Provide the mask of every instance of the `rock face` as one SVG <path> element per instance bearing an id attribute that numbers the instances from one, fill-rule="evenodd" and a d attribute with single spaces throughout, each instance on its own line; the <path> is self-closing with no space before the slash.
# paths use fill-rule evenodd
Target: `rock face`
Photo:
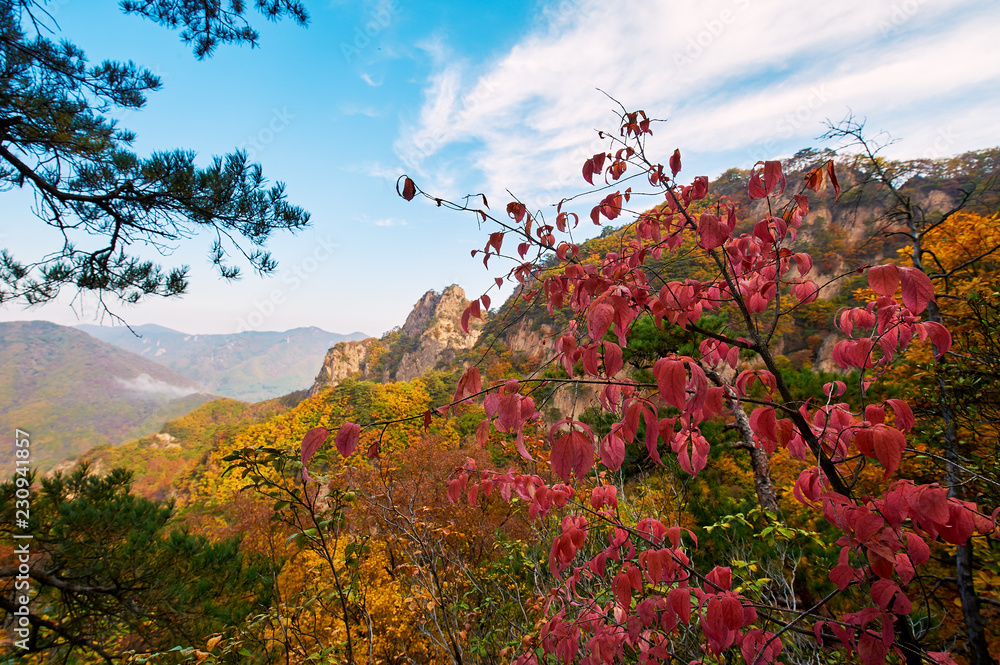
<path id="1" fill-rule="evenodd" d="M 364 379 L 370 378 L 368 368 L 368 354 L 372 343 L 377 341 L 374 337 L 357 341 L 339 342 L 328 350 L 319 373 L 310 392 L 310 396 L 325 388 L 336 386 L 346 378 L 353 377 Z"/>
<path id="2" fill-rule="evenodd" d="M 370 338 L 365 340 L 339 343 L 328 351 L 310 394 L 315 394 L 325 388 L 335 386 L 347 378 L 376 379 L 383 382 L 412 380 L 441 363 L 447 363 L 453 360 L 458 352 L 472 347 L 479 338 L 482 322 L 477 319 L 470 320 L 470 333 L 465 333 L 461 326 L 462 313 L 469 304 L 462 288 L 452 284 L 440 293 L 428 291 L 418 301 L 400 329 L 379 339 Z"/>
<path id="3" fill-rule="evenodd" d="M 440 294 L 429 292 L 422 297 L 408 317 L 400 331 L 405 337 L 416 340 L 416 348 L 403 355 L 395 372 L 395 380 L 408 381 L 435 367 L 440 362 L 450 362 L 458 351 L 471 348 L 479 338 L 482 322 L 477 319 L 470 320 L 470 331 L 467 335 L 461 327 L 461 315 L 469 303 L 462 288 L 452 284 Z"/>

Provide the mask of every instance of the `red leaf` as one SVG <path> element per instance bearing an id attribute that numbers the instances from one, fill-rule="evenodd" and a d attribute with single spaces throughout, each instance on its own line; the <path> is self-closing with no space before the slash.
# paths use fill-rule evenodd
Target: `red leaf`
<path id="1" fill-rule="evenodd" d="M 455 402 L 459 402 L 471 396 L 481 392 L 481 375 L 478 367 L 472 366 L 466 371 L 457 384 L 454 399 Z"/>
<path id="2" fill-rule="evenodd" d="M 627 611 L 630 608 L 632 596 L 632 586 L 625 572 L 619 572 L 614 578 L 612 584 L 615 597 L 618 604 Z"/>
<path id="3" fill-rule="evenodd" d="M 880 639 L 871 634 L 866 632 L 861 637 L 858 643 L 857 650 L 858 655 L 864 665 L 884 665 L 888 651 L 888 649 Z"/>
<path id="4" fill-rule="evenodd" d="M 484 449 L 488 441 L 488 437 L 490 425 L 489 419 L 483 419 L 477 426 L 475 432 L 477 444 Z"/>
<path id="5" fill-rule="evenodd" d="M 771 195 L 777 185 L 781 187 L 775 194 L 780 196 L 784 192 L 786 185 L 786 180 L 781 168 L 781 161 L 766 161 L 764 164 L 764 178 L 767 195 Z"/>
<path id="6" fill-rule="evenodd" d="M 621 348 L 617 344 L 605 341 L 603 344 L 604 350 L 603 356 L 605 372 L 608 378 L 612 377 L 623 369 L 623 356 Z"/>
<path id="7" fill-rule="evenodd" d="M 881 296 L 891 297 L 895 295 L 899 282 L 899 268 L 893 264 L 887 264 L 883 265 L 870 267 L 868 273 L 868 278 L 869 284 L 875 293 Z"/>
<path id="8" fill-rule="evenodd" d="M 856 443 L 858 448 L 863 454 L 878 459 L 886 469 L 884 478 L 888 478 L 898 467 L 900 463 L 902 452 L 906 445 L 905 436 L 898 430 L 882 424 L 859 430 L 856 437 Z"/>
<path id="9" fill-rule="evenodd" d="M 408 176 L 401 176 L 397 181 L 396 187 L 397 189 L 397 193 L 403 198 L 408 201 L 412 200 L 416 194 L 416 190 L 415 183 Z M 404 182 L 400 188 L 400 181 Z"/>
<path id="10" fill-rule="evenodd" d="M 526 206 L 522 203 L 518 202 L 512 202 L 507 204 L 506 210 L 509 216 L 519 223 L 523 220 L 527 212 Z"/>
<path id="11" fill-rule="evenodd" d="M 424 432 L 428 431 L 431 423 L 431 417 L 432 413 L 429 409 L 424 412 L 423 416 L 423 420 Z"/>
<path id="12" fill-rule="evenodd" d="M 471 306 L 467 306 L 463 312 L 460 323 L 463 330 L 466 334 L 470 334 L 469 325 L 469 320 L 471 313 Z"/>
<path id="13" fill-rule="evenodd" d="M 571 472 L 575 472 L 577 477 L 582 479 L 593 466 L 594 458 L 594 448 L 588 427 L 585 433 L 575 426 L 587 427 L 579 423 L 570 423 L 571 429 L 556 436 L 559 426 L 566 421 L 562 421 L 554 426 L 550 435 L 550 439 L 552 444 L 550 461 L 553 472 L 565 481 L 569 482 Z"/>
<path id="14" fill-rule="evenodd" d="M 732 583 L 732 568 L 717 566 L 707 574 L 705 579 L 712 585 L 723 591 L 730 591 Z"/>
<path id="15" fill-rule="evenodd" d="M 308 462 L 329 436 L 329 430 L 324 427 L 318 427 L 310 430 L 305 434 L 301 442 L 300 451 L 300 455 L 303 468 L 303 477 L 306 481 L 313 482 L 313 479 L 309 475 L 306 466 Z"/>
<path id="16" fill-rule="evenodd" d="M 930 557 L 930 548 L 920 536 L 911 532 L 906 532 L 907 544 L 907 552 L 911 561 L 914 566 L 918 566 L 922 565 L 928 561 Z"/>
<path id="17" fill-rule="evenodd" d="M 902 286 L 902 297 L 904 305 L 914 314 L 921 314 L 934 297 L 934 287 L 929 277 L 921 271 L 912 267 L 899 267 L 899 275 Z"/>
<path id="18" fill-rule="evenodd" d="M 835 191 L 835 199 L 838 198 L 841 190 L 839 184 L 837 177 L 835 173 L 834 164 L 833 160 L 829 160 L 827 164 L 827 172 L 830 180 L 834 187 Z"/>
<path id="19" fill-rule="evenodd" d="M 813 280 L 806 280 L 793 286 L 792 291 L 793 295 L 798 299 L 801 304 L 807 304 L 813 302 L 817 299 L 819 287 Z"/>
<path id="20" fill-rule="evenodd" d="M 609 304 L 603 302 L 593 305 L 590 309 L 587 320 L 588 332 L 591 338 L 595 342 L 600 341 L 608 331 L 613 321 L 614 311 L 613 307 Z"/>
<path id="21" fill-rule="evenodd" d="M 343 457 L 348 457 L 353 453 L 359 442 L 360 427 L 357 423 L 345 422 L 338 431 L 335 440 L 335 444 L 338 450 Z"/>
<path id="22" fill-rule="evenodd" d="M 660 358 L 654 365 L 653 373 L 657 381 L 659 392 L 662 398 L 668 403 L 683 411 L 686 403 L 686 391 L 685 386 L 687 379 L 687 371 L 682 361 Z"/>
<path id="23" fill-rule="evenodd" d="M 952 499 L 949 503 L 949 515 L 948 524 L 938 526 L 942 539 L 949 543 L 958 545 L 966 543 L 975 530 L 975 522 L 972 511 L 962 502 Z"/>
<path id="24" fill-rule="evenodd" d="M 487 294 L 483 294 L 480 299 L 482 303 L 484 309 L 488 311 L 490 307 L 491 303 L 491 299 Z"/>
<path id="25" fill-rule="evenodd" d="M 751 413 L 749 420 L 750 427 L 757 436 L 772 442 L 777 442 L 775 409 L 769 407 L 759 407 Z M 768 452 L 774 452 L 773 449 Z"/>
<path id="26" fill-rule="evenodd" d="M 708 180 L 707 176 L 697 176 L 692 183 L 691 196 L 692 200 L 700 200 L 706 197 L 708 190 Z"/>
<path id="27" fill-rule="evenodd" d="M 915 419 L 912 411 L 906 402 L 899 399 L 891 398 L 886 400 L 886 403 L 892 408 L 895 415 L 895 423 L 898 429 L 904 432 L 909 431 L 915 424 Z"/>
<path id="28" fill-rule="evenodd" d="M 690 588 L 686 587 L 676 587 L 669 592 L 668 597 L 668 604 L 673 611 L 677 614 L 685 625 L 689 625 L 691 613 Z"/>
<path id="29" fill-rule="evenodd" d="M 598 153 L 584 163 L 583 170 L 583 177 L 589 184 L 593 185 L 593 175 L 600 174 L 603 170 L 603 164 L 606 157 L 606 153 Z"/>
<path id="30" fill-rule="evenodd" d="M 823 179 L 823 167 L 818 167 L 811 170 L 805 178 L 807 188 L 813 191 L 818 191 L 818 188 L 822 185 Z"/>
<path id="31" fill-rule="evenodd" d="M 673 154 L 669 160 L 669 166 L 671 170 L 673 176 L 675 177 L 681 169 L 681 155 L 679 149 L 675 149 Z"/>
<path id="32" fill-rule="evenodd" d="M 792 257 L 796 263 L 797 268 L 800 276 L 805 277 L 810 271 L 813 265 L 813 260 L 810 254 L 804 253 L 795 253 Z"/>
<path id="33" fill-rule="evenodd" d="M 617 471 L 621 466 L 625 457 L 625 443 L 620 434 L 620 424 L 612 428 L 612 431 L 602 439 L 600 447 L 600 455 L 602 464 L 612 471 Z"/>
<path id="34" fill-rule="evenodd" d="M 935 357 L 940 360 L 948 351 L 952 344 L 952 338 L 947 328 L 938 322 L 928 321 L 920 324 L 922 330 L 931 340 L 937 350 Z"/>

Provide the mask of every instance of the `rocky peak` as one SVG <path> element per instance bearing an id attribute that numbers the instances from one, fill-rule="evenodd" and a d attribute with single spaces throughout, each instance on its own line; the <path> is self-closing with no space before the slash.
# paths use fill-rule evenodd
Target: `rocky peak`
<path id="1" fill-rule="evenodd" d="M 311 391 L 312 395 L 324 388 L 337 385 L 349 376 L 366 379 L 409 381 L 440 364 L 452 361 L 459 351 L 471 348 L 479 337 L 482 322 L 474 318 L 470 323 L 470 331 L 467 335 L 461 327 L 461 316 L 469 303 L 462 288 L 452 284 L 441 292 L 428 291 L 417 302 L 398 333 L 389 333 L 380 340 L 372 338 L 360 341 L 340 343 L 329 350 Z M 373 357 L 372 350 L 374 344 L 381 359 Z"/>
<path id="2" fill-rule="evenodd" d="M 396 380 L 407 381 L 419 376 L 439 363 L 453 361 L 457 351 L 471 348 L 479 338 L 481 323 L 477 318 L 470 321 L 470 332 L 466 333 L 461 327 L 461 316 L 469 303 L 462 288 L 452 284 L 439 295 L 433 292 L 426 293 L 417 304 L 401 330 L 406 337 L 417 340 L 416 348 L 404 354 L 395 372 Z"/>

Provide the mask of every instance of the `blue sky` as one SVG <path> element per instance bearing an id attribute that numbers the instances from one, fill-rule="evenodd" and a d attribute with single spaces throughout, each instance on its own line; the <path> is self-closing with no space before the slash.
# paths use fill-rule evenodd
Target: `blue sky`
<path id="1" fill-rule="evenodd" d="M 220 281 L 207 265 L 208 237 L 182 243 L 164 262 L 192 266 L 189 295 L 114 309 L 132 324 L 154 323 L 193 333 L 226 333 L 242 329 L 277 330 L 313 325 L 336 332 L 362 331 L 375 336 L 400 323 L 423 292 L 457 283 L 476 298 L 494 279 L 468 251 L 485 245 L 486 234 L 472 218 L 396 197 L 394 180 L 405 171 L 426 189 L 449 199 L 484 191 L 495 209 L 502 209 L 511 192 L 541 212 L 586 186 L 579 174 L 583 160 L 604 148 L 594 130 L 614 128 L 613 103 L 599 89 L 666 122 L 657 126 L 648 148 L 664 162 L 674 148 L 682 149 L 685 176 L 709 175 L 818 146 L 826 118 L 838 120 L 851 111 L 897 140 L 886 153 L 899 158 L 944 156 L 1000 144 L 1000 3 L 956 0 L 846 0 L 818 3 L 754 0 L 684 1 L 422 2 L 410 0 L 359 2 L 306 1 L 312 18 L 308 28 L 254 19 L 261 33 L 259 49 L 220 46 L 213 57 L 198 62 L 172 31 L 121 13 L 111 0 L 54 0 L 48 5 L 64 36 L 83 48 L 92 61 L 129 58 L 160 75 L 165 88 L 150 96 L 146 109 L 120 117 L 122 125 L 138 132 L 137 152 L 190 147 L 205 161 L 241 146 L 263 166 L 266 177 L 286 183 L 289 200 L 312 212 L 312 229 L 268 243 L 280 267 L 271 279 L 249 274 L 236 284 Z M 58 245 L 58 238 L 30 215 L 30 200 L 17 191 L 4 196 L 2 244 L 24 259 L 40 257 Z M 68 325 L 95 322 L 94 303 L 66 298 L 39 308 L 3 307 L 0 320 L 45 319 Z"/>

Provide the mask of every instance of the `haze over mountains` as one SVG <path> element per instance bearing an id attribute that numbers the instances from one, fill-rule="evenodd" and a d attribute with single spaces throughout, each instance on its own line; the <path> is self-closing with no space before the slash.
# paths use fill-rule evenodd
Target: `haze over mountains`
<path id="1" fill-rule="evenodd" d="M 357 332 L 346 335 L 328 332 L 315 327 L 302 327 L 283 332 L 267 331 L 254 331 L 231 334 L 190 334 L 157 325 L 144 325 L 133 327 L 138 336 L 124 326 L 111 327 L 81 324 L 77 328 L 103 341 L 157 363 L 203 385 L 212 393 L 248 402 L 257 402 L 307 388 L 312 384 L 329 348 L 340 342 L 364 339 L 367 335 Z"/>
<path id="2" fill-rule="evenodd" d="M 43 321 L 0 322 L 0 431 L 12 435 L 16 427 L 31 434 L 32 465 L 43 470 L 56 462 L 98 445 L 109 443 L 116 445 L 156 431 L 164 421 L 184 414 L 213 398 L 204 386 L 159 364 L 100 341 L 81 331 Z M 3 451 L 10 452 L 13 436 L 4 436 Z"/>

